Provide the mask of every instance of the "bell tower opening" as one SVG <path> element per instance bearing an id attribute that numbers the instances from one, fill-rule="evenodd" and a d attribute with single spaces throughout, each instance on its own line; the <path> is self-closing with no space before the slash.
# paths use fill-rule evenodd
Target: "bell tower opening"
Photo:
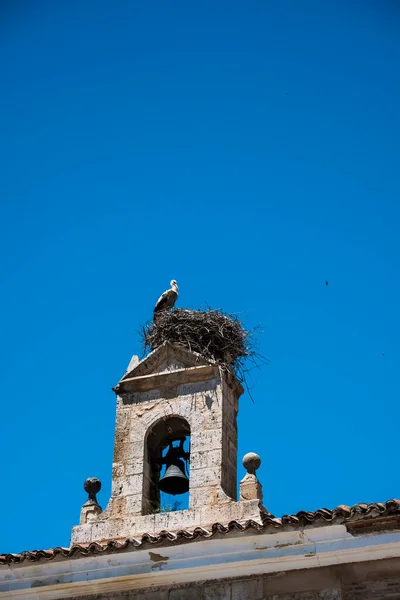
<path id="1" fill-rule="evenodd" d="M 190 447 L 190 426 L 186 420 L 178 416 L 170 416 L 159 419 L 155 424 L 151 426 L 146 436 L 145 445 L 142 514 L 153 514 L 161 512 L 168 512 L 187 509 L 189 505 Z"/>

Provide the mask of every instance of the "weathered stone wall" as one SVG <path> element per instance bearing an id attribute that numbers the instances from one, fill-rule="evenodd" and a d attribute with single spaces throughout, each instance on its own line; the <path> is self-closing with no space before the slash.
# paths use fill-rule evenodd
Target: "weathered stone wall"
<path id="1" fill-rule="evenodd" d="M 213 379 L 192 383 L 183 382 L 177 386 L 127 394 L 118 398 L 115 441 L 111 509 L 104 513 L 100 520 L 108 517 L 111 511 L 111 518 L 118 518 L 124 509 L 126 516 L 141 515 L 146 512 L 146 499 L 143 495 L 143 489 L 148 487 L 150 474 L 149 465 L 145 459 L 145 440 L 147 432 L 161 419 L 178 416 L 186 420 L 190 426 L 191 436 L 190 481 L 190 509 L 195 510 L 206 506 L 213 507 L 221 495 L 222 486 L 224 456 L 231 456 L 230 471 L 234 465 L 237 448 L 233 425 L 229 423 L 229 419 L 236 420 L 232 406 L 233 393 L 223 395 L 220 375 L 216 374 Z M 235 495 L 236 485 L 236 468 L 229 475 L 228 491 Z M 225 433 L 223 425 L 225 419 L 225 427 L 229 429 L 229 437 Z"/>
<path id="2" fill-rule="evenodd" d="M 319 568 L 318 570 L 302 570 L 288 573 L 282 572 L 248 578 L 217 581 L 204 581 L 200 583 L 174 586 L 168 588 L 150 589 L 107 596 L 108 600 L 400 600 L 400 574 L 398 558 L 378 561 Z M 95 596 L 85 597 L 86 600 L 100 600 L 106 597 L 100 594 Z"/>

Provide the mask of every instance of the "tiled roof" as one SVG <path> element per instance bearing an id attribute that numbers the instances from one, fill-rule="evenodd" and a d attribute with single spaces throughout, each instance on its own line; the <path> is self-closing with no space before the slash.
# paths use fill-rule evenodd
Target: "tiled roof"
<path id="1" fill-rule="evenodd" d="M 262 523 L 250 520 L 243 523 L 232 521 L 227 525 L 216 523 L 207 528 L 197 527 L 193 530 L 163 531 L 156 535 L 152 535 L 147 533 L 138 538 L 115 539 L 74 545 L 70 548 L 64 548 L 58 547 L 47 550 L 26 551 L 19 554 L 0 554 L 0 565 L 19 563 L 26 560 L 35 562 L 44 559 L 50 560 L 58 556 L 65 558 L 88 556 L 103 553 L 108 553 L 158 544 L 190 541 L 201 538 L 207 539 L 219 534 L 228 534 L 234 531 L 241 532 L 252 529 L 259 532 L 265 532 L 269 529 L 280 530 L 284 528 L 300 528 L 308 526 L 319 526 L 333 524 L 345 524 L 351 531 L 359 528 L 356 524 L 362 525 L 364 530 L 366 524 L 374 525 L 369 530 L 378 531 L 387 528 L 388 518 L 395 517 L 396 525 L 400 525 L 400 500 L 392 499 L 384 503 L 358 504 L 350 507 L 343 505 L 339 506 L 333 510 L 323 508 L 313 512 L 300 511 L 295 515 L 286 515 L 280 518 L 276 518 L 271 515 L 265 517 Z"/>

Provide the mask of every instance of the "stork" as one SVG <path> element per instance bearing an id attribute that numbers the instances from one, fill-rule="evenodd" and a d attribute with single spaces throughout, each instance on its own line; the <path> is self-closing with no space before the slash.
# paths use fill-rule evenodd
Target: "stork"
<path id="1" fill-rule="evenodd" d="M 176 280 L 172 280 L 170 283 L 171 288 L 167 290 L 161 295 L 156 304 L 154 308 L 154 315 L 162 311 L 171 309 L 174 305 L 178 297 L 178 286 Z"/>

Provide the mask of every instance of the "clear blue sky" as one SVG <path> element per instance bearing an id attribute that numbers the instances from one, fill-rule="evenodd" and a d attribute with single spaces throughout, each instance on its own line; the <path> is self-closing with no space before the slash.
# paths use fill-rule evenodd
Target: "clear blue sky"
<path id="1" fill-rule="evenodd" d="M 260 453 L 265 505 L 276 515 L 358 502 L 384 501 L 400 494 L 398 461 L 400 330 L 399 174 L 400 124 L 400 10 L 395 1 L 295 0 L 172 2 L 8 0 L 0 8 L 0 54 L 2 67 L 0 159 L 1 169 L 1 284 L 1 482 L 0 552 L 66 545 L 86 496 L 81 486 L 87 476 L 98 476 L 104 484 L 98 499 L 106 506 L 110 491 L 115 402 L 111 389 L 123 374 L 132 354 L 141 352 L 138 329 L 150 316 L 157 297 L 175 277 L 180 285 L 179 307 L 194 308 L 207 304 L 240 314 L 248 327 L 262 323 L 259 350 L 272 364 L 252 374 L 253 404 L 247 395 L 241 398 L 239 418 L 239 460 L 247 450 Z"/>

